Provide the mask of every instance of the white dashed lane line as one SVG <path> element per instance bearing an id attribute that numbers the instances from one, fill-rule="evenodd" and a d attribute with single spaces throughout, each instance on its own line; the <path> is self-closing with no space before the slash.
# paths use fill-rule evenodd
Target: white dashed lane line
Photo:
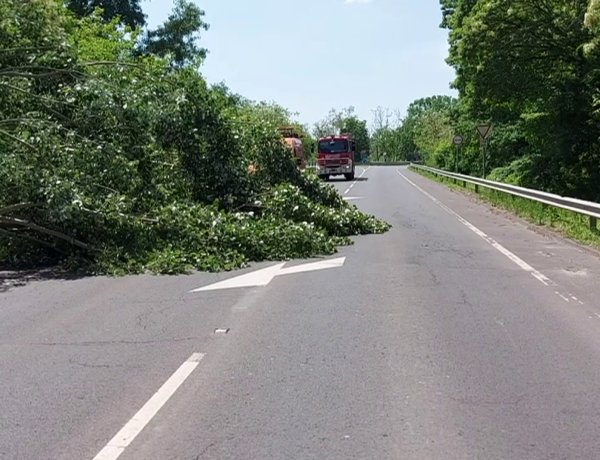
<path id="1" fill-rule="evenodd" d="M 370 169 L 370 166 L 365 169 L 362 172 L 358 177 L 343 193 L 344 195 L 348 194 L 358 181 L 358 179 L 362 178 L 365 173 Z"/>
<path id="2" fill-rule="evenodd" d="M 182 383 L 187 379 L 200 363 L 204 356 L 202 353 L 193 353 L 143 406 L 107 444 L 94 458 L 94 460 L 113 460 L 117 459 L 149 423 L 158 412 L 175 393 Z"/>

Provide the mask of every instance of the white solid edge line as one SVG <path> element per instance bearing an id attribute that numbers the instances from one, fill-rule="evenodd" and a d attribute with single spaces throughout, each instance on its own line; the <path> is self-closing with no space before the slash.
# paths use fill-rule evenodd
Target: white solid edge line
<path id="1" fill-rule="evenodd" d="M 476 227 L 454 211 L 409 179 L 397 169 L 397 171 L 400 177 L 401 177 L 418 190 L 429 198 L 436 204 L 447 212 L 455 217 L 464 225 L 487 242 L 489 244 L 518 266 L 522 269 L 530 274 L 544 285 L 549 286 L 554 284 L 550 279 L 513 253 L 492 238 Z"/>
<path id="2" fill-rule="evenodd" d="M 199 353 L 193 353 L 143 406 L 125 425 L 106 445 L 94 458 L 94 460 L 116 460 L 152 419 L 195 369 L 203 358 L 205 354 Z"/>

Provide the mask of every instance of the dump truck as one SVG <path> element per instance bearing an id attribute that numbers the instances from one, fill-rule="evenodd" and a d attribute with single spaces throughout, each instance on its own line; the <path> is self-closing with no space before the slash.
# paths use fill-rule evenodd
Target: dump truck
<path id="1" fill-rule="evenodd" d="M 305 161 L 303 149 L 303 145 L 298 132 L 292 127 L 280 127 L 279 131 L 284 140 L 286 144 L 290 149 L 294 157 L 299 169 L 305 169 Z"/>

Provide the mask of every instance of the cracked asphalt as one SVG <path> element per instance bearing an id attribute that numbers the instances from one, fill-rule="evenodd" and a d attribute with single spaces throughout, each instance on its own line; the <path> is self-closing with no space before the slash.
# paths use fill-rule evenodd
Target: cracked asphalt
<path id="1" fill-rule="evenodd" d="M 54 273 L 0 273 L 0 459 L 92 459 L 193 353 L 203 353 L 203 359 L 121 455 L 120 459 L 508 459 L 598 459 L 600 412 L 600 301 L 600 260 L 595 253 L 551 235 L 401 168 L 372 166 L 346 195 L 359 208 L 388 220 L 394 226 L 388 234 L 357 237 L 354 245 L 339 249 L 347 262 L 340 268 L 277 277 L 266 287 L 190 293 L 193 289 L 274 264 L 261 262 L 239 272 L 171 277 L 73 278 Z M 427 192 L 550 281 L 544 284 L 422 192 Z M 334 186 L 343 194 L 350 184 L 333 181 Z M 229 333 L 215 335 L 216 328 L 230 328 Z"/>

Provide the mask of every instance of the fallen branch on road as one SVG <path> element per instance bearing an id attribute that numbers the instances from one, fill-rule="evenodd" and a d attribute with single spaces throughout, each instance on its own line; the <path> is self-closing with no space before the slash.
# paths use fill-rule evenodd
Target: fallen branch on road
<path id="1" fill-rule="evenodd" d="M 70 236 L 60 232 L 41 226 L 29 221 L 8 216 L 0 216 L 0 227 L 24 227 L 59 239 L 90 252 L 96 252 L 96 249 L 89 245 Z"/>

